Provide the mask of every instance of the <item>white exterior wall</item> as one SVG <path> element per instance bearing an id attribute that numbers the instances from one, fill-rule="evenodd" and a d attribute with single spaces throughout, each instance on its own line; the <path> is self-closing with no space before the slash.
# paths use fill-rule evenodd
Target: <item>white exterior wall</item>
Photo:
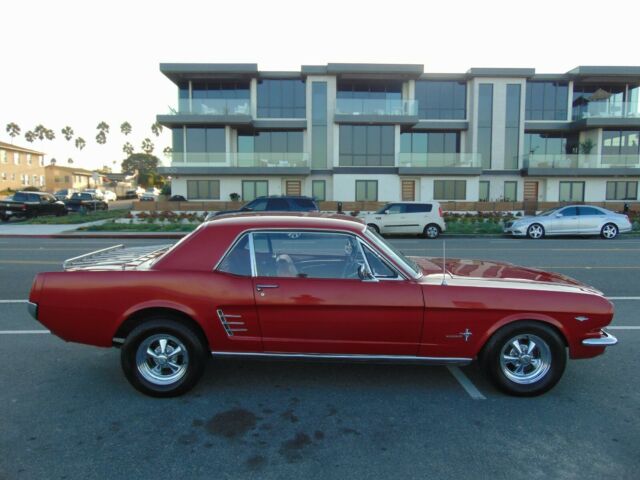
<path id="1" fill-rule="evenodd" d="M 517 174 L 511 175 L 493 175 L 487 174 L 480 177 L 478 181 L 489 181 L 489 201 L 498 201 L 504 198 L 504 181 L 517 181 L 517 197 L 516 201 L 523 201 L 524 183 L 526 179 Z M 476 201 L 478 197 L 477 195 L 472 201 Z M 479 194 L 479 188 L 478 190 L 478 196 Z"/>
<path id="2" fill-rule="evenodd" d="M 356 190 L 355 185 L 356 180 L 378 180 L 378 201 L 383 202 L 399 200 L 401 195 L 400 184 L 400 176 L 393 174 L 338 174 L 333 176 L 333 189 L 336 193 L 332 200 L 345 201 L 355 201 Z"/>
<path id="3" fill-rule="evenodd" d="M 438 176 L 436 177 L 421 177 L 419 184 L 416 185 L 416 190 L 419 185 L 420 191 L 419 197 L 420 201 L 427 201 L 434 200 L 434 180 L 466 180 L 466 198 L 457 200 L 455 201 L 477 201 L 479 193 L 479 180 L 477 176 Z M 446 200 L 436 200 L 441 202 L 448 201 Z"/>

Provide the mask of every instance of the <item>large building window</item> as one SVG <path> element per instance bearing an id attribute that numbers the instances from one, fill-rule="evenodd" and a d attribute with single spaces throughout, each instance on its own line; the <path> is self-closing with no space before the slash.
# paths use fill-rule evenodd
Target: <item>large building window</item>
<path id="1" fill-rule="evenodd" d="M 356 180 L 355 185 L 356 189 L 356 193 L 355 197 L 356 201 L 378 201 L 378 180 Z"/>
<path id="2" fill-rule="evenodd" d="M 216 200 L 220 199 L 220 180 L 187 180 L 187 196 L 189 200 L 194 199 L 207 199 Z"/>
<path id="3" fill-rule="evenodd" d="M 268 181 L 264 180 L 242 180 L 242 200 L 246 202 L 246 201 L 250 201 L 258 197 L 264 196 L 268 196 Z"/>
<path id="4" fill-rule="evenodd" d="M 629 165 L 637 167 L 640 162 L 640 131 L 636 130 L 625 131 L 615 130 L 603 130 L 602 135 L 602 163 L 616 165 Z"/>
<path id="5" fill-rule="evenodd" d="M 257 111 L 258 117 L 267 118 L 305 118 L 306 105 L 305 81 L 294 79 L 263 79 L 258 81 L 257 94 Z"/>
<path id="6" fill-rule="evenodd" d="M 372 126 L 350 125 L 341 125 L 339 130 L 340 134 L 339 147 L 340 151 L 339 162 L 340 166 L 394 166 L 394 144 L 395 132 L 393 126 Z"/>
<path id="7" fill-rule="evenodd" d="M 466 180 L 434 180 L 434 200 L 466 200 Z"/>
<path id="8" fill-rule="evenodd" d="M 526 90 L 525 117 L 526 120 L 567 120 L 568 90 L 568 84 L 560 82 L 527 82 Z"/>
<path id="9" fill-rule="evenodd" d="M 401 133 L 401 152 L 406 153 L 459 153 L 460 149 L 460 136 L 459 132 L 417 132 L 413 133 Z"/>
<path id="10" fill-rule="evenodd" d="M 312 195 L 315 200 L 320 201 L 326 201 L 326 180 L 312 180 Z"/>
<path id="11" fill-rule="evenodd" d="M 238 133 L 238 152 L 243 153 L 259 152 L 262 153 L 303 153 L 303 132 L 299 131 L 261 131 L 252 133 Z"/>
<path id="12" fill-rule="evenodd" d="M 525 155 L 556 155 L 577 153 L 579 141 L 577 134 L 542 133 L 525 133 L 525 144 L 524 151 Z"/>
<path id="13" fill-rule="evenodd" d="M 418 102 L 419 119 L 466 119 L 466 82 L 425 80 L 425 81 L 415 81 L 415 98 Z"/>
<path id="14" fill-rule="evenodd" d="M 337 86 L 337 98 L 358 99 L 402 100 L 402 81 L 378 81 L 356 80 L 340 80 Z"/>
<path id="15" fill-rule="evenodd" d="M 186 161 L 192 163 L 221 163 L 225 162 L 225 132 L 224 128 L 189 128 L 186 128 Z M 174 145 L 180 146 L 181 140 L 177 129 L 174 135 Z"/>
<path id="16" fill-rule="evenodd" d="M 192 99 L 183 110 L 189 111 L 196 114 L 215 115 L 250 115 L 250 85 L 248 80 L 229 81 L 221 80 L 216 81 L 196 82 L 192 83 Z M 181 99 L 181 108 L 184 104 L 184 100 Z"/>
<path id="17" fill-rule="evenodd" d="M 572 109 L 572 114 L 574 121 L 586 117 L 621 117 L 625 116 L 625 92 L 627 87 L 623 84 L 611 85 L 581 85 L 576 83 L 573 88 Z"/>
<path id="18" fill-rule="evenodd" d="M 520 84 L 508 84 L 506 91 L 506 104 L 505 127 L 505 169 L 519 169 L 519 149 L 520 127 L 520 110 L 521 88 Z"/>
<path id="19" fill-rule="evenodd" d="M 513 202 L 517 201 L 517 181 L 505 181 L 504 184 L 504 196 L 503 194 L 504 201 L 508 201 Z"/>
<path id="20" fill-rule="evenodd" d="M 483 169 L 487 170 L 491 168 L 492 133 L 493 113 L 493 84 L 479 84 L 478 114 L 478 135 L 477 148 L 478 152 L 481 156 Z"/>
<path id="21" fill-rule="evenodd" d="M 480 181 L 479 184 L 479 201 L 482 202 L 488 202 L 490 199 L 490 182 L 488 181 Z"/>
<path id="22" fill-rule="evenodd" d="M 638 196 L 638 181 L 608 181 L 606 185 L 606 200 L 636 200 Z"/>
<path id="23" fill-rule="evenodd" d="M 570 182 L 560 182 L 559 189 L 559 202 L 583 202 L 584 198 L 585 182 Z"/>
<path id="24" fill-rule="evenodd" d="M 327 82 L 312 82 L 312 119 L 311 134 L 312 138 L 311 153 L 311 166 L 315 169 L 327 169 Z"/>

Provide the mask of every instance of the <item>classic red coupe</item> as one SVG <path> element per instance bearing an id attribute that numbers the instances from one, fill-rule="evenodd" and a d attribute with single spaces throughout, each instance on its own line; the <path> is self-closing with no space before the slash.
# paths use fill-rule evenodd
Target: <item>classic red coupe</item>
<path id="1" fill-rule="evenodd" d="M 125 375 L 134 387 L 150 396 L 176 396 L 191 389 L 203 373 L 207 357 L 279 358 L 410 363 L 428 365 L 464 365 L 477 358 L 492 381 L 508 394 L 524 396 L 538 395 L 553 387 L 564 372 L 567 357 L 590 358 L 601 354 L 618 340 L 602 329 L 612 321 L 613 305 L 598 291 L 564 275 L 490 261 L 407 257 L 361 222 L 349 217 L 314 214 L 240 214 L 216 218 L 204 224 L 173 246 L 125 248 L 119 245 L 65 261 L 64 271 L 37 274 L 29 298 L 30 314 L 63 340 L 104 347 L 121 346 L 121 362 Z"/>

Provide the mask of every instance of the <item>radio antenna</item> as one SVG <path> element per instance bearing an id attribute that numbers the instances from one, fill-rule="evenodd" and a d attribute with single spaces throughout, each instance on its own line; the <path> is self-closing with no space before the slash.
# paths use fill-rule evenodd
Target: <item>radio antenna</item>
<path id="1" fill-rule="evenodd" d="M 446 240 L 443 240 L 443 252 L 442 267 L 443 273 L 441 286 L 445 286 L 447 285 L 446 278 Z"/>

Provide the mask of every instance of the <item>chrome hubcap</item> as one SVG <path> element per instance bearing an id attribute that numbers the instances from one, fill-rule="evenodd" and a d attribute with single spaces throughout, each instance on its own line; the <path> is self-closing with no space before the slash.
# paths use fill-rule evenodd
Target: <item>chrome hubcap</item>
<path id="1" fill-rule="evenodd" d="M 157 334 L 149 337 L 142 341 L 139 346 L 136 353 L 136 363 L 139 373 L 148 381 L 157 385 L 169 385 L 178 381 L 186 374 L 189 360 L 187 349 L 181 341 L 172 335 L 164 334 Z"/>
<path id="2" fill-rule="evenodd" d="M 437 237 L 438 233 L 438 229 L 435 227 L 428 227 L 427 230 L 427 235 L 429 238 L 433 238 Z"/>
<path id="3" fill-rule="evenodd" d="M 603 229 L 603 233 L 606 238 L 613 238 L 617 235 L 616 227 L 612 225 L 606 225 Z"/>
<path id="4" fill-rule="evenodd" d="M 535 238 L 539 238 L 541 237 L 543 233 L 542 229 L 543 228 L 538 225 L 534 225 L 529 228 L 529 233 L 530 237 Z"/>
<path id="5" fill-rule="evenodd" d="M 535 335 L 527 334 L 521 334 L 512 338 L 503 346 L 500 356 L 500 364 L 502 372 L 509 380 L 519 384 L 529 384 L 537 382 L 547 374 L 551 366 L 551 351 L 547 343 L 541 338 Z"/>

